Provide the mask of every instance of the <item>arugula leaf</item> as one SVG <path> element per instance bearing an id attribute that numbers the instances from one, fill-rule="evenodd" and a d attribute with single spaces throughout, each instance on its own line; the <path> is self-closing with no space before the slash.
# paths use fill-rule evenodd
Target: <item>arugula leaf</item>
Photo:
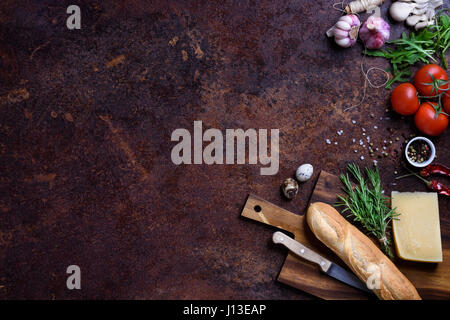
<path id="1" fill-rule="evenodd" d="M 393 77 L 386 85 L 387 90 L 396 82 L 403 82 L 408 81 L 411 74 L 410 67 L 419 62 L 427 63 L 436 62 L 439 58 L 444 68 L 448 70 L 448 66 L 445 55 L 450 45 L 450 18 L 447 14 L 441 13 L 436 19 L 436 24 L 428 27 L 417 32 L 411 32 L 407 35 L 404 31 L 400 38 L 387 42 L 393 47 L 383 50 L 365 50 L 365 54 L 376 57 L 382 57 L 390 61 L 391 65 L 391 70 Z"/>
<path id="2" fill-rule="evenodd" d="M 386 89 L 390 89 L 395 82 L 407 82 L 410 80 L 411 72 L 410 70 L 403 70 L 396 73 L 395 74 L 392 79 L 391 79 L 386 83 L 385 87 Z"/>

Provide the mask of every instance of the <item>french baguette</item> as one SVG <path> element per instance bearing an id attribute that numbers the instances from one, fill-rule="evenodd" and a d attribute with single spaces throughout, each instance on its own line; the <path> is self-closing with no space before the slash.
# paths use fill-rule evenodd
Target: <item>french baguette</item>
<path id="1" fill-rule="evenodd" d="M 420 300 L 421 298 L 413 285 L 398 269 L 387 256 L 386 257 L 371 240 L 350 223 L 338 212 L 331 206 L 325 203 L 317 202 L 311 204 L 308 209 L 306 217 L 308 225 L 317 238 L 338 255 L 359 278 L 364 282 L 374 284 L 373 292 L 377 295 L 379 299 L 388 300 Z"/>

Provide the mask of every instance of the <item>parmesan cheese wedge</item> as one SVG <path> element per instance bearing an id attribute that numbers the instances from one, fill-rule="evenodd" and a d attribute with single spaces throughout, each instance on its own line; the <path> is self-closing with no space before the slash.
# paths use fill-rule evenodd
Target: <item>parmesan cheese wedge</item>
<path id="1" fill-rule="evenodd" d="M 425 262 L 443 262 L 439 215 L 438 198 L 437 193 L 417 192 L 399 192 L 393 191 L 391 195 L 392 206 L 399 215 L 397 220 L 393 220 L 393 231 L 396 250 L 399 257 L 406 260 Z"/>

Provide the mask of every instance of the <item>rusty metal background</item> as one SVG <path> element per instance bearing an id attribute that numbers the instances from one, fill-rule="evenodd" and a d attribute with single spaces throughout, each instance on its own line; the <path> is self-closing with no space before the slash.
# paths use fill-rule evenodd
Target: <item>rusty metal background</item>
<path id="1" fill-rule="evenodd" d="M 399 157 L 404 141 L 415 132 L 411 118 L 403 119 L 388 111 L 389 90 L 369 88 L 361 106 L 347 112 L 342 111 L 362 99 L 364 78 L 360 71 L 362 45 L 342 50 L 325 37 L 325 31 L 340 17 L 330 1 L 244 1 L 152 1 L 136 0 L 76 1 L 82 12 L 82 30 L 66 29 L 66 8 L 75 1 L 39 0 L 3 0 L 0 4 L 0 299 L 188 299 L 308 299 L 312 297 L 275 281 L 287 251 L 270 243 L 272 229 L 238 217 L 248 193 L 252 192 L 291 211 L 303 213 L 318 173 L 322 168 L 338 175 L 349 161 L 369 166 L 374 158 L 378 161 L 386 192 L 393 190 L 426 190 L 414 177 L 394 181 L 395 172 L 402 173 Z M 259 165 L 173 165 L 170 158 L 172 130 L 185 127 L 192 132 L 194 120 L 202 120 L 205 128 L 280 128 L 280 170 L 276 176 L 260 176 Z M 290 202 L 281 197 L 279 186 L 286 177 L 292 176 L 297 166 L 307 161 L 315 166 L 314 179 L 302 185 L 298 196 Z M 72 264 L 80 265 L 82 272 L 82 290 L 67 290 L 65 269 Z M 366 148 L 361 147 L 362 127 L 380 152 L 386 139 L 389 157 L 371 158 Z M 448 131 L 435 140 L 439 161 L 450 165 Z M 440 198 L 442 228 L 450 228 L 448 199 Z M 366 58 L 365 66 L 388 67 L 385 60 Z M 392 24 L 392 37 L 398 37 L 405 28 L 402 24 Z M 378 83 L 383 81 L 382 74 L 372 75 Z M 385 16 L 390 1 L 386 1 L 382 11 Z"/>

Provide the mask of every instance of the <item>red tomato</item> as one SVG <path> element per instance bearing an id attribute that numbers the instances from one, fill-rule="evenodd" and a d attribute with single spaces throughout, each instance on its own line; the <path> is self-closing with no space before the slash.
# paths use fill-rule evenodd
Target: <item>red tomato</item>
<path id="1" fill-rule="evenodd" d="M 448 76 L 446 72 L 439 66 L 435 64 L 429 64 L 420 68 L 416 73 L 414 79 L 414 85 L 417 89 L 421 96 L 428 97 L 434 96 L 438 94 L 438 93 L 442 93 L 444 89 L 448 88 Z M 433 82 L 433 76 L 439 83 L 434 87 L 429 84 Z"/>
<path id="2" fill-rule="evenodd" d="M 446 113 L 450 115 L 450 93 L 444 93 L 446 94 L 442 95 L 441 101 L 443 108 Z"/>
<path id="3" fill-rule="evenodd" d="M 414 114 L 418 110 L 419 106 L 419 100 L 417 96 L 417 90 L 412 84 L 408 83 L 402 83 L 393 90 L 391 97 L 391 103 L 394 111 L 402 115 L 406 116 Z"/>
<path id="4" fill-rule="evenodd" d="M 442 134 L 448 126 L 449 122 L 448 116 L 441 113 L 436 118 L 436 110 L 432 107 L 437 105 L 433 102 L 425 102 L 420 105 L 419 109 L 415 115 L 414 121 L 417 128 L 423 133 L 427 135 L 436 136 Z"/>

